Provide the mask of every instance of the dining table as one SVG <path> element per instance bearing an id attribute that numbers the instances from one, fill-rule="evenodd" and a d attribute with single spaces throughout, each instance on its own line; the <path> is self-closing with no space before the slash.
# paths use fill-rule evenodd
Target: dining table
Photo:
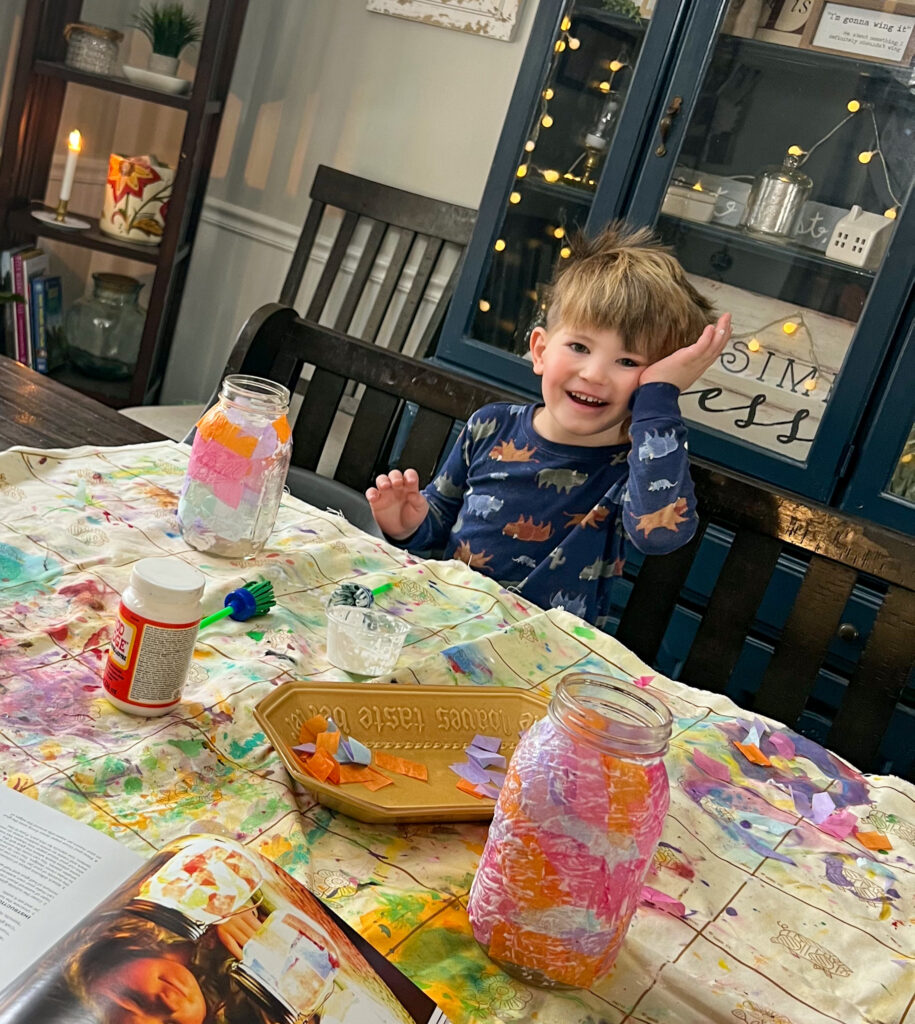
<path id="1" fill-rule="evenodd" d="M 139 443 L 163 439 L 160 433 L 121 414 L 114 409 L 44 374 L 39 373 L 6 356 L 0 355 L 0 449 L 19 444 L 69 447 L 81 444 L 107 445 Z"/>
<path id="2" fill-rule="evenodd" d="M 273 532 L 261 553 L 245 559 L 220 558 L 191 548 L 183 539 L 175 512 L 190 449 L 130 422 L 108 409 L 93 426 L 85 403 L 0 361 L 0 441 L 11 446 L 0 453 L 0 777 L 3 783 L 148 855 L 187 832 L 215 831 L 259 851 L 295 876 L 435 1000 L 454 1024 L 532 1020 L 542 1024 L 828 1024 L 904 1024 L 915 1020 L 915 786 L 892 776 L 863 775 L 830 751 L 773 720 L 756 718 L 724 696 L 689 688 L 654 671 L 608 634 L 562 609 L 543 610 L 461 562 L 423 559 L 357 529 L 339 515 L 284 495 Z M 675 723 L 665 762 L 671 788 L 670 810 L 628 934 L 610 974 L 590 989 L 539 989 L 503 972 L 473 939 L 466 900 L 487 835 L 487 822 L 366 823 L 324 806 L 290 774 L 253 713 L 258 701 L 290 681 L 360 682 L 327 661 L 325 597 L 346 580 L 384 589 L 376 602 L 410 625 L 393 679 L 403 684 L 522 688 L 545 698 L 568 672 L 604 673 L 646 689 L 667 703 Z M 179 708 L 161 718 L 141 718 L 117 710 L 105 698 L 101 680 L 119 600 L 136 561 L 153 555 L 190 563 L 205 575 L 204 613 L 218 609 L 227 593 L 255 576 L 272 581 L 277 605 L 247 623 L 225 618 L 200 632 Z M 40 405 L 50 394 L 62 419 L 52 430 Z M 10 395 L 23 380 L 25 389 L 9 415 Z"/>

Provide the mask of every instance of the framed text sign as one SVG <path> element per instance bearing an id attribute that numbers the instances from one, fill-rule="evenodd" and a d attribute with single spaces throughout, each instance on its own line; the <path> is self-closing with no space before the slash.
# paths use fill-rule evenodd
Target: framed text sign
<path id="1" fill-rule="evenodd" d="M 800 45 L 803 48 L 860 58 L 878 62 L 906 66 L 911 63 L 915 54 L 915 3 L 904 0 L 846 0 L 840 3 L 829 0 L 813 0 L 813 6 L 806 23 Z"/>

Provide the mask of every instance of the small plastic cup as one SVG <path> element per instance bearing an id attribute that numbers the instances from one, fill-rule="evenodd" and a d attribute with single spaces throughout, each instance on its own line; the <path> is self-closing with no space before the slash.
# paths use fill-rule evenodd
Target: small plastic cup
<path id="1" fill-rule="evenodd" d="M 357 675 L 374 676 L 390 673 L 395 667 L 409 627 L 407 622 L 383 610 L 373 607 L 359 607 L 329 604 L 326 609 L 327 617 L 327 653 L 329 661 L 336 667 Z"/>

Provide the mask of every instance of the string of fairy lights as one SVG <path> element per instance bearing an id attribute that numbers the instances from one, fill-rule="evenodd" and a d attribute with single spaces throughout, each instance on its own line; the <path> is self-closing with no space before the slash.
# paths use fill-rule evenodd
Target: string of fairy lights
<path id="1" fill-rule="evenodd" d="M 550 103 L 556 94 L 552 85 L 561 55 L 567 50 L 576 51 L 582 43 L 572 32 L 572 20 L 565 14 L 560 23 L 558 35 L 554 42 L 552 55 L 546 78 L 547 85 L 540 94 L 538 109 L 523 149 L 523 157 L 514 174 L 518 181 L 538 174 L 547 184 L 554 184 L 564 177 L 570 180 L 576 180 L 572 172 L 587 155 L 584 151 L 565 173 L 553 167 L 542 167 L 534 162 L 534 156 L 542 131 L 551 129 L 555 120 L 550 110 Z M 614 77 L 628 64 L 618 59 L 613 59 L 604 66 L 609 75 L 591 83 L 591 87 L 600 94 L 608 95 L 613 92 Z M 566 229 L 563 223 L 547 225 L 547 236 L 560 242 L 566 235 Z M 509 206 L 516 207 L 522 203 L 523 197 L 521 190 L 513 187 L 508 198 Z M 500 237 L 492 244 L 495 253 L 505 253 L 507 246 L 505 238 Z M 488 312 L 491 308 L 490 301 L 482 297 L 477 304 L 481 312 Z M 566 260 L 571 254 L 571 249 L 566 243 L 559 248 L 559 257 Z"/>
<path id="2" fill-rule="evenodd" d="M 773 327 L 780 324 L 781 332 L 788 338 L 794 337 L 801 328 L 805 331 L 809 342 L 810 352 L 810 365 L 817 375 L 821 372 L 814 346 L 812 332 L 802 313 L 798 312 L 789 318 L 778 317 L 758 327 L 752 331 L 741 333 L 735 333 L 731 336 L 733 341 L 745 340 L 747 350 L 754 355 L 761 353 L 768 355 L 770 351 L 763 348 L 758 336 Z M 817 389 L 818 385 L 817 376 L 804 379 L 802 386 L 806 392 L 811 392 Z M 756 375 L 758 368 L 747 368 L 752 376 Z"/>
<path id="3" fill-rule="evenodd" d="M 555 121 L 549 106 L 555 94 L 552 84 L 562 54 L 567 50 L 577 50 L 582 43 L 572 32 L 572 20 L 567 16 L 562 16 L 546 79 L 547 86 L 541 91 L 538 109 L 523 149 L 523 155 L 514 175 L 519 182 L 537 174 L 549 185 L 564 179 L 588 185 L 586 174 L 577 177 L 573 172 L 589 157 L 585 149 L 564 173 L 553 167 L 541 167 L 535 161 L 535 155 L 542 131 L 551 129 Z M 902 204 L 893 187 L 882 145 L 879 128 L 872 104 L 851 98 L 846 105 L 847 115 L 808 149 L 793 144 L 786 152 L 797 158 L 797 166 L 802 166 L 814 152 L 845 124 L 863 111 L 869 116 L 873 127 L 874 141 L 872 148 L 860 151 L 856 157 L 863 166 L 875 159 L 879 161 L 891 203 L 882 216 L 894 220 Z M 779 324 L 785 338 L 793 338 L 802 327 L 810 342 L 812 368 L 816 375 L 820 373 L 811 331 L 802 314 L 798 313 L 789 318 L 777 318 L 751 331 L 734 335 L 734 340 L 744 340 L 749 354 L 767 353 L 757 336 Z M 628 65 L 624 60 L 612 59 L 604 66 L 609 75 L 590 84 L 593 89 L 607 96 L 613 93 L 615 76 Z M 566 235 L 566 227 L 561 223 L 547 226 L 547 235 L 560 242 Z M 516 207 L 523 202 L 522 191 L 513 187 L 508 198 L 509 206 Z M 493 244 L 494 252 L 501 254 L 507 250 L 506 238 L 498 237 Z M 817 375 L 803 381 L 802 387 L 809 393 L 818 387 Z M 477 307 L 484 313 L 491 309 L 491 302 L 481 297 Z M 571 248 L 564 243 L 559 250 L 559 257 L 565 259 L 571 255 Z"/>
<path id="4" fill-rule="evenodd" d="M 802 166 L 817 148 L 825 142 L 845 124 L 861 112 L 866 112 L 870 117 L 874 134 L 874 143 L 873 148 L 859 152 L 856 159 L 863 165 L 868 165 L 875 157 L 879 160 L 888 193 L 893 204 L 885 210 L 883 215 L 889 219 L 895 219 L 902 203 L 893 189 L 886 160 L 883 152 L 879 128 L 872 104 L 852 99 L 846 104 L 848 114 L 841 120 L 825 135 L 807 150 L 797 145 L 792 145 L 787 149 L 788 154 L 798 158 L 797 166 Z"/>

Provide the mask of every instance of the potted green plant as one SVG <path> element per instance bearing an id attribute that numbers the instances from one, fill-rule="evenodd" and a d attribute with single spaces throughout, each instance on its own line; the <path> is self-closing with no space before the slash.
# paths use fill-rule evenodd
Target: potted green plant
<path id="1" fill-rule="evenodd" d="M 158 3 L 153 2 L 138 11 L 134 24 L 150 41 L 152 52 L 147 66 L 149 70 L 156 73 L 174 76 L 177 70 L 179 55 L 185 47 L 201 39 L 201 22 L 196 16 L 186 11 L 180 2 Z"/>

